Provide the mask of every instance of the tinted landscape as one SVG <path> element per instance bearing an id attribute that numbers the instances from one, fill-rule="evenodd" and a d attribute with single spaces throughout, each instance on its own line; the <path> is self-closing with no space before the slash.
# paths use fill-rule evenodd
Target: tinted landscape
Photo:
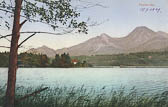
<path id="1" fill-rule="evenodd" d="M 168 107 L 168 22 L 168 0 L 0 0 L 0 107 Z"/>

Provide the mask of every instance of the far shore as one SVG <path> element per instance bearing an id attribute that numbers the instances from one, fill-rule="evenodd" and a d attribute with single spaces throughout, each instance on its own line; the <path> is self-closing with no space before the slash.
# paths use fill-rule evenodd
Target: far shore
<path id="1" fill-rule="evenodd" d="M 71 68 L 75 68 L 73 69 L 78 68 L 168 68 L 168 66 L 94 66 L 92 67 L 56 67 L 59 68 L 68 68 L 66 69 Z M 18 67 L 21 68 L 55 68 L 53 67 Z M 7 67 L 0 67 L 1 68 L 9 68 Z"/>
<path id="2" fill-rule="evenodd" d="M 91 68 L 168 68 L 168 66 L 94 66 Z"/>

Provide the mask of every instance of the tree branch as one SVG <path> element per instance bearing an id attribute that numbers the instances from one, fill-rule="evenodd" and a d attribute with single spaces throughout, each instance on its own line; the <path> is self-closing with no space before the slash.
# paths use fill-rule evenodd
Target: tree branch
<path id="1" fill-rule="evenodd" d="M 77 9 L 87 9 L 95 7 L 98 7 L 107 8 L 107 7 L 100 4 L 96 4 L 92 5 L 88 5 L 86 6 L 78 5 L 73 8 Z"/>
<path id="2" fill-rule="evenodd" d="M 104 24 L 104 23 L 109 21 L 109 19 L 107 19 L 99 23 L 95 22 L 93 22 L 89 25 L 87 26 L 91 27 L 98 26 Z"/>
<path id="3" fill-rule="evenodd" d="M 5 36 L 4 40 L 5 39 L 10 42 L 12 42 L 7 38 Z M 2 37 L 4 36 L 2 35 L 0 35 L 0 40 L 1 38 Z"/>
<path id="4" fill-rule="evenodd" d="M 59 33 L 46 32 L 34 31 L 32 31 L 20 32 L 22 34 L 26 34 L 33 33 L 44 34 L 57 35 L 63 35 L 69 33 L 70 33 L 74 30 L 69 30 L 71 31 L 67 31 Z"/>
<path id="5" fill-rule="evenodd" d="M 44 34 L 57 35 L 63 35 L 69 33 L 70 33 L 74 30 L 69 30 L 71 31 L 65 31 L 61 33 L 57 33 L 45 32 L 39 32 L 41 31 L 38 32 L 34 31 L 20 32 L 20 34 L 25 34 L 34 33 L 20 43 L 18 46 L 18 48 L 25 42 L 36 34 L 38 33 L 41 34 L 39 33 Z M 4 38 L 8 40 L 9 41 L 11 41 L 6 38 L 13 35 L 11 34 L 3 36 L 1 35 L 0 39 Z M 1 46 L 0 47 L 5 48 L 9 48 L 11 47 Z"/>
<path id="6" fill-rule="evenodd" d="M 32 35 L 25 39 L 24 41 L 22 41 L 23 43 L 21 43 L 18 45 L 18 49 L 24 42 L 26 42 L 27 40 L 33 36 L 38 33 L 40 34 L 41 33 L 41 34 L 50 34 L 50 35 L 64 35 L 65 34 L 71 33 L 74 30 L 66 31 L 61 33 L 41 32 L 39 31 L 39 32 L 36 32 L 36 31 L 27 31 L 27 32 L 20 32 L 20 34 L 28 34 L 31 33 Z M 1 36 L 0 39 L 6 38 L 7 40 L 11 42 L 10 40 L 7 39 L 7 37 L 9 37 L 12 36 L 12 34 L 9 34 L 4 36 Z M 32 33 L 33 33 L 33 34 Z"/>
<path id="7" fill-rule="evenodd" d="M 30 94 L 28 94 L 21 98 L 17 100 L 16 99 L 16 104 L 32 96 L 34 96 L 38 94 L 43 91 L 47 90 L 48 88 L 49 87 L 44 87 L 46 88 L 43 88 L 34 92 Z"/>
<path id="8" fill-rule="evenodd" d="M 1 39 L 8 37 L 13 35 L 12 34 L 8 35 L 2 36 L 0 38 Z"/>
<path id="9" fill-rule="evenodd" d="M 33 19 L 27 18 L 26 16 L 22 15 L 20 16 L 26 19 L 24 20 L 34 21 L 32 22 L 37 22 L 49 25 L 54 25 L 52 24 L 51 24 L 41 21 Z M 13 12 L 5 9 L 0 8 L 0 11 L 3 11 L 8 13 L 15 14 Z"/>
<path id="10" fill-rule="evenodd" d="M 31 35 L 21 42 L 18 46 L 18 48 L 25 42 L 36 34 L 37 33 L 35 33 Z"/>
<path id="11" fill-rule="evenodd" d="M 73 32 L 73 30 L 69 30 L 71 31 L 65 31 L 61 33 L 56 33 L 46 32 L 34 31 L 30 31 L 20 32 L 20 34 L 26 34 L 33 33 L 44 34 L 57 35 L 62 35 L 67 34 Z M 13 35 L 11 34 L 7 34 L 9 35 L 1 36 L 0 39 L 8 37 Z"/>
<path id="12" fill-rule="evenodd" d="M 23 24 L 27 22 L 27 20 L 24 20 L 20 25 L 20 29 L 23 25 Z"/>
<path id="13" fill-rule="evenodd" d="M 88 1 L 82 0 L 76 0 L 82 3 L 83 4 L 87 4 L 85 5 L 78 5 L 73 8 L 78 9 L 88 9 L 93 7 L 97 7 L 108 8 L 107 6 L 103 5 L 101 4 L 103 3 L 96 3 Z"/>
<path id="14" fill-rule="evenodd" d="M 0 8 L 0 10 L 6 12 L 14 14 L 12 11 L 7 10 Z"/>
<path id="15" fill-rule="evenodd" d="M 11 47 L 5 46 L 0 46 L 0 48 L 9 48 Z"/>

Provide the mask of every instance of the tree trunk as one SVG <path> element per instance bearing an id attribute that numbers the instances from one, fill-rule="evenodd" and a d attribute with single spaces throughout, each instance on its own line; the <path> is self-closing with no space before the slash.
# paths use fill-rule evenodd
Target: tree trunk
<path id="1" fill-rule="evenodd" d="M 10 52 L 9 61 L 8 74 L 7 89 L 6 94 L 5 105 L 3 106 L 8 107 L 14 107 L 15 99 L 15 89 L 16 77 L 17 65 L 17 61 L 18 47 L 18 43 L 20 35 L 20 16 L 21 8 L 22 0 L 15 0 L 15 4 L 14 19 L 13 23 L 12 36 L 11 43 Z"/>

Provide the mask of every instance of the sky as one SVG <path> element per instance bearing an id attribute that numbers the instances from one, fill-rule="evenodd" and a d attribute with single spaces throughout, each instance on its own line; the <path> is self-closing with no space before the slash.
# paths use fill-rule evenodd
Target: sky
<path id="1" fill-rule="evenodd" d="M 68 47 L 75 45 L 76 45 L 89 39 L 101 35 L 99 34 L 105 33 L 112 37 L 122 37 L 126 36 L 134 29 L 139 26 L 145 26 L 155 31 L 161 31 L 168 32 L 168 0 L 84 0 L 80 0 L 80 2 L 76 0 L 72 0 L 72 4 L 73 6 L 80 5 L 94 4 L 99 4 L 97 6 L 85 9 L 82 9 L 78 10 L 81 14 L 80 20 L 87 20 L 89 17 L 90 21 L 89 20 L 88 24 L 95 22 L 99 24 L 96 26 L 89 26 L 88 28 L 89 30 L 87 35 L 83 34 L 76 33 L 72 33 L 64 35 L 57 35 L 59 36 L 43 34 L 38 34 L 32 38 L 24 44 L 24 48 L 19 49 L 21 52 L 31 48 L 36 48 L 45 45 L 49 47 L 54 49 L 58 49 Z M 57 33 L 57 31 L 53 31 L 50 27 L 42 24 L 32 23 L 26 23 L 23 27 L 22 31 L 47 31 Z M 9 34 L 12 32 L 6 28 L 4 28 L 0 27 L 0 34 L 4 35 Z M 8 41 L 0 39 L 0 45 L 10 46 Z M 25 38 L 29 35 L 22 35 L 20 41 L 20 42 Z M 5 51 L 9 49 L 0 48 L 0 51 Z"/>

